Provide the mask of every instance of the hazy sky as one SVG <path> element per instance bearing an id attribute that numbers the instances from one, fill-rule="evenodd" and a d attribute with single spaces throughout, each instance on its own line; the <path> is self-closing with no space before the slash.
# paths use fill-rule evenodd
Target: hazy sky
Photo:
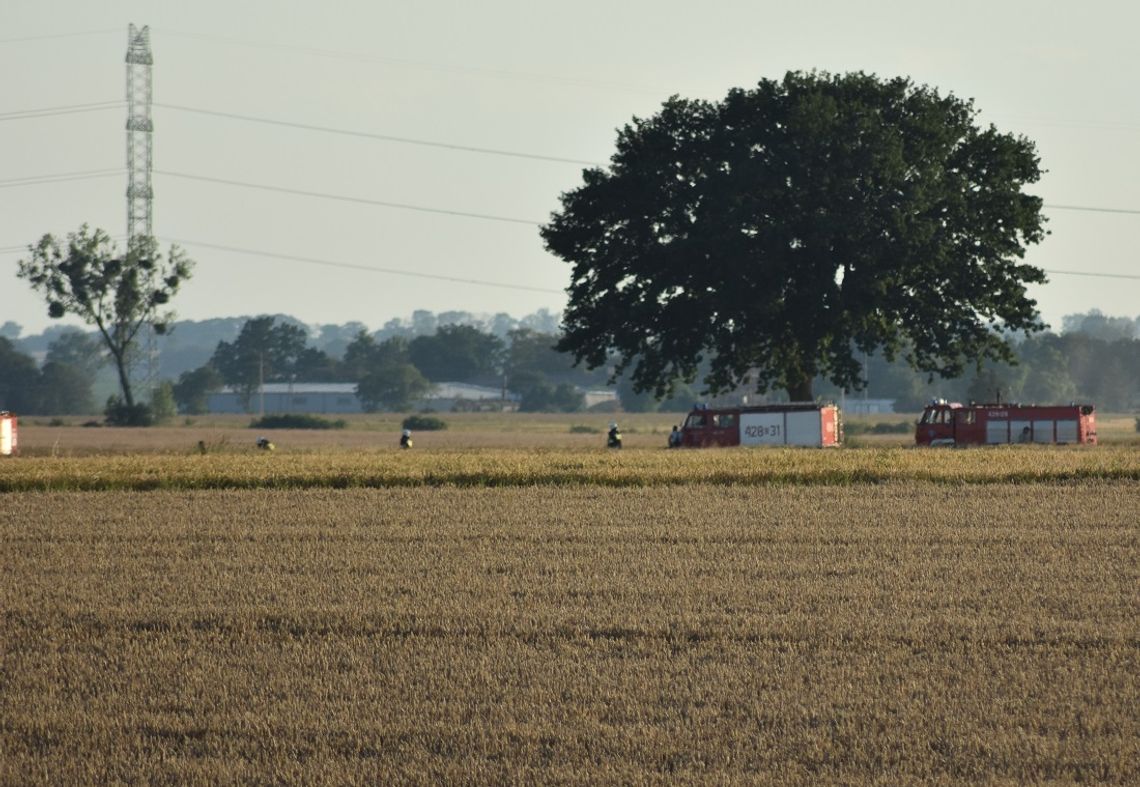
<path id="1" fill-rule="evenodd" d="M 47 232 L 63 235 L 85 222 L 122 237 L 126 230 L 125 59 L 128 23 L 149 26 L 154 60 L 154 232 L 163 242 L 178 241 L 198 264 L 193 278 L 174 302 L 180 317 L 190 319 L 283 312 L 313 323 L 362 322 L 373 328 L 417 309 L 524 313 L 562 307 L 570 267 L 544 252 L 538 231 L 564 192 L 580 184 L 582 162 L 607 162 L 618 128 L 635 115 L 649 116 L 669 94 L 711 99 L 789 70 L 868 71 L 884 77 L 902 75 L 976 102 L 984 121 L 1035 140 L 1048 173 L 1035 190 L 1045 200 L 1052 234 L 1027 260 L 1049 270 L 1137 276 L 1140 222 L 1139 4 L 1096 0 L 1058 10 L 1040 3 L 992 0 L 799 2 L 638 0 L 397 2 L 387 0 L 130 2 L 115 0 L 4 0 L 0 7 L 0 306 L 0 323 L 13 319 L 35 334 L 49 324 L 44 303 L 15 273 L 21 249 Z M 1059 327 L 1062 315 L 1097 308 L 1112 315 L 1140 315 L 1140 279 L 1053 274 L 1050 283 L 1032 290 L 1046 320 Z M 16 113 L 48 107 L 62 111 L 30 118 Z M 536 158 L 475 152 L 465 147 L 532 155 Z M 98 174 L 44 183 L 45 176 Z"/>

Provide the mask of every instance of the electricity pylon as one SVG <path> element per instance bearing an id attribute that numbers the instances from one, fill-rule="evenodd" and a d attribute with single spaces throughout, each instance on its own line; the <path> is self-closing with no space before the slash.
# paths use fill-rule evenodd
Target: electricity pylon
<path id="1" fill-rule="evenodd" d="M 127 158 L 128 170 L 127 203 L 127 248 L 129 254 L 142 241 L 149 239 L 153 233 L 153 197 L 152 178 L 153 156 L 152 85 L 153 58 L 150 47 L 148 25 L 140 29 L 130 23 L 128 30 L 128 48 L 126 56 L 128 117 L 127 122 Z M 152 395 L 157 381 L 157 347 L 155 333 L 152 326 L 147 324 L 143 341 L 144 389 L 148 395 Z"/>

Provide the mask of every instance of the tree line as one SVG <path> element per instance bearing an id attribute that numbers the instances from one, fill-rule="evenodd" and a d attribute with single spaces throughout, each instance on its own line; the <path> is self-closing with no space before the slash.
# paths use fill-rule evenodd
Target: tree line
<path id="1" fill-rule="evenodd" d="M 574 369 L 567 358 L 552 348 L 558 337 L 526 328 L 509 329 L 506 339 L 468 324 L 439 325 L 433 333 L 412 336 L 386 331 L 371 333 L 361 329 L 345 346 L 341 357 L 311 346 L 306 331 L 298 325 L 266 316 L 247 320 L 235 340 L 219 342 L 207 364 L 181 374 L 172 389 L 181 410 L 190 413 L 204 412 L 209 393 L 226 385 L 236 392 L 247 410 L 255 393 L 263 383 L 353 382 L 365 411 L 405 410 L 440 382 L 459 382 L 507 388 L 522 397 L 521 410 L 577 410 L 583 406 L 581 387 L 605 384 L 604 373 Z"/>
<path id="2" fill-rule="evenodd" d="M 493 377 L 521 392 L 528 409 L 579 407 L 574 382 L 606 380 L 619 386 L 626 409 L 651 409 L 693 399 L 694 385 L 713 394 L 757 393 L 800 400 L 864 390 L 913 408 L 931 390 L 965 400 L 1101 398 L 1101 407 L 1130 407 L 1136 402 L 1135 336 L 1111 340 L 1070 332 L 1049 336 L 1027 287 L 1047 281 L 1044 271 L 1024 262 L 1026 250 L 1046 237 L 1041 199 L 1029 190 L 1044 170 L 1034 142 L 981 122 L 973 102 L 905 78 L 810 71 L 731 90 L 720 100 L 669 98 L 655 114 L 621 127 L 608 166 L 584 169 L 581 185 L 561 194 L 561 206 L 539 230 L 546 249 L 571 267 L 567 306 L 556 333 L 541 333 L 541 352 L 567 353 L 585 372 L 556 355 L 563 379 L 518 365 L 517 356 L 533 337 L 490 334 L 475 326 L 440 325 L 414 336 L 353 333 L 340 356 L 308 345 L 305 330 L 265 316 L 245 322 L 238 335 L 215 345 L 207 362 L 182 374 L 170 390 L 189 409 L 219 380 L 248 397 L 254 386 L 267 381 L 352 380 L 368 409 L 403 407 L 439 378 L 476 381 Z M 19 263 L 19 274 L 46 298 L 50 317 L 74 314 L 96 328 L 116 370 L 121 396 L 107 414 L 122 424 L 142 421 L 126 372 L 143 325 L 161 334 L 173 318 L 166 306 L 194 265 L 174 246 L 163 258 L 153 238 L 133 237 L 120 255 L 105 232 L 82 227 L 63 242 L 46 234 Z"/>
<path id="3" fill-rule="evenodd" d="M 560 334 L 513 326 L 501 338 L 485 326 L 435 323 L 432 333 L 414 334 L 410 321 L 394 321 L 386 329 L 369 332 L 360 323 L 348 323 L 338 332 L 327 326 L 313 332 L 289 317 L 265 316 L 243 320 L 235 338 L 218 341 L 204 362 L 163 381 L 159 398 L 170 399 L 183 414 L 204 413 L 208 393 L 229 385 L 249 402 L 261 382 L 354 382 L 366 410 L 403 410 L 440 382 L 464 382 L 506 388 L 522 397 L 521 408 L 527 411 L 574 411 L 583 407 L 582 389 L 605 387 L 612 367 L 589 370 L 574 366 L 571 355 L 555 350 Z M 931 378 L 898 359 L 891 361 L 880 351 L 860 358 L 868 398 L 894 399 L 896 412 L 915 412 L 932 397 L 981 402 L 995 400 L 1049 403 L 1078 400 L 1092 402 L 1105 411 L 1127 411 L 1140 406 L 1140 319 L 1107 316 L 1096 311 L 1064 317 L 1062 333 L 1046 332 L 1012 341 L 1013 361 L 988 362 L 957 379 Z M 27 351 L 37 340 L 18 340 L 16 326 L 7 323 L 0 332 L 0 408 L 31 415 L 93 414 L 102 406 L 94 394 L 99 377 L 109 374 L 105 352 L 96 335 L 71 328 L 53 333 L 44 351 Z M 701 387 L 676 381 L 672 395 L 659 399 L 653 392 L 637 392 L 628 376 L 615 382 L 623 411 L 686 410 L 704 397 Z M 863 392 L 838 390 L 821 378 L 815 382 L 822 398 L 859 397 Z M 355 329 L 353 337 L 335 344 L 327 340 Z M 420 312 L 419 326 L 429 325 L 428 312 Z"/>
<path id="4" fill-rule="evenodd" d="M 606 385 L 606 371 L 575 368 L 567 356 L 554 350 L 557 334 L 524 326 L 528 324 L 549 328 L 556 323 L 554 316 L 541 312 L 521 321 L 497 314 L 493 326 L 506 329 L 505 337 L 470 324 L 440 324 L 434 314 L 420 310 L 408 321 L 390 321 L 378 331 L 368 332 L 361 323 L 349 323 L 337 332 L 327 325 L 314 333 L 291 317 L 264 316 L 243 320 L 235 338 L 219 340 L 205 361 L 160 382 L 159 396 L 173 399 L 182 414 L 205 413 L 208 395 L 226 385 L 236 392 L 248 408 L 261 383 L 353 382 L 365 410 L 404 410 L 439 382 L 460 382 L 506 388 L 521 397 L 521 409 L 529 411 L 574 411 L 583 407 L 582 389 Z M 94 335 L 72 328 L 53 332 L 40 362 L 20 345 L 38 346 L 36 339 L 18 341 L 19 327 L 9 323 L 0 337 L 0 408 L 30 414 L 91 414 L 97 410 L 93 389 L 108 370 L 106 351 Z M 348 341 L 328 341 L 350 329 L 357 331 Z M 466 313 L 446 313 L 438 318 L 474 318 Z M 430 324 L 432 333 L 416 333 Z M 322 338 L 326 348 L 314 346 Z"/>
<path id="5" fill-rule="evenodd" d="M 1009 361 L 991 361 L 957 379 L 930 378 L 913 370 L 902 361 L 889 361 L 880 353 L 868 354 L 865 367 L 867 397 L 893 399 L 895 412 L 916 412 L 932 398 L 944 398 L 952 401 L 985 403 L 997 401 L 1048 404 L 1076 401 L 1093 404 L 1103 411 L 1131 411 L 1140 407 L 1140 339 L 1133 337 L 1104 338 L 1078 331 L 1059 334 L 1047 332 L 1012 342 L 1014 357 Z M 840 399 L 839 390 L 820 388 L 831 398 Z"/>

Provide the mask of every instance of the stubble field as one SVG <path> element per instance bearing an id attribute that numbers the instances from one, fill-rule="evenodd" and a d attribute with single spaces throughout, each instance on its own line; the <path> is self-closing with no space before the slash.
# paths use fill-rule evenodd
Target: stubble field
<path id="1" fill-rule="evenodd" d="M 231 445 L 202 457 L 184 449 L 39 451 L 0 464 L 0 564 L 0 783 L 98 783 L 119 781 L 365 783 L 949 783 L 1071 781 L 1132 784 L 1140 779 L 1140 459 L 1131 445 L 1088 450 L 1036 447 L 954 452 L 905 450 L 669 452 L 645 446 L 616 456 L 589 446 L 452 448 L 435 452 L 307 448 L 265 455 Z"/>

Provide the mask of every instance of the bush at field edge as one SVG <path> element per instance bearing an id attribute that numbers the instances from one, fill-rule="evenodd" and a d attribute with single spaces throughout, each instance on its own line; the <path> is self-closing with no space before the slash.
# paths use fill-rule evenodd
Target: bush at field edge
<path id="1" fill-rule="evenodd" d="M 331 420 L 317 416 L 301 414 L 282 414 L 280 415 L 269 415 L 253 420 L 250 424 L 250 428 L 261 429 L 345 429 L 348 423 L 343 419 Z"/>
<path id="2" fill-rule="evenodd" d="M 421 431 L 435 431 L 446 430 L 447 426 L 446 422 L 439 418 L 433 416 L 421 415 L 411 415 L 404 419 L 401 426 L 405 429 Z"/>

